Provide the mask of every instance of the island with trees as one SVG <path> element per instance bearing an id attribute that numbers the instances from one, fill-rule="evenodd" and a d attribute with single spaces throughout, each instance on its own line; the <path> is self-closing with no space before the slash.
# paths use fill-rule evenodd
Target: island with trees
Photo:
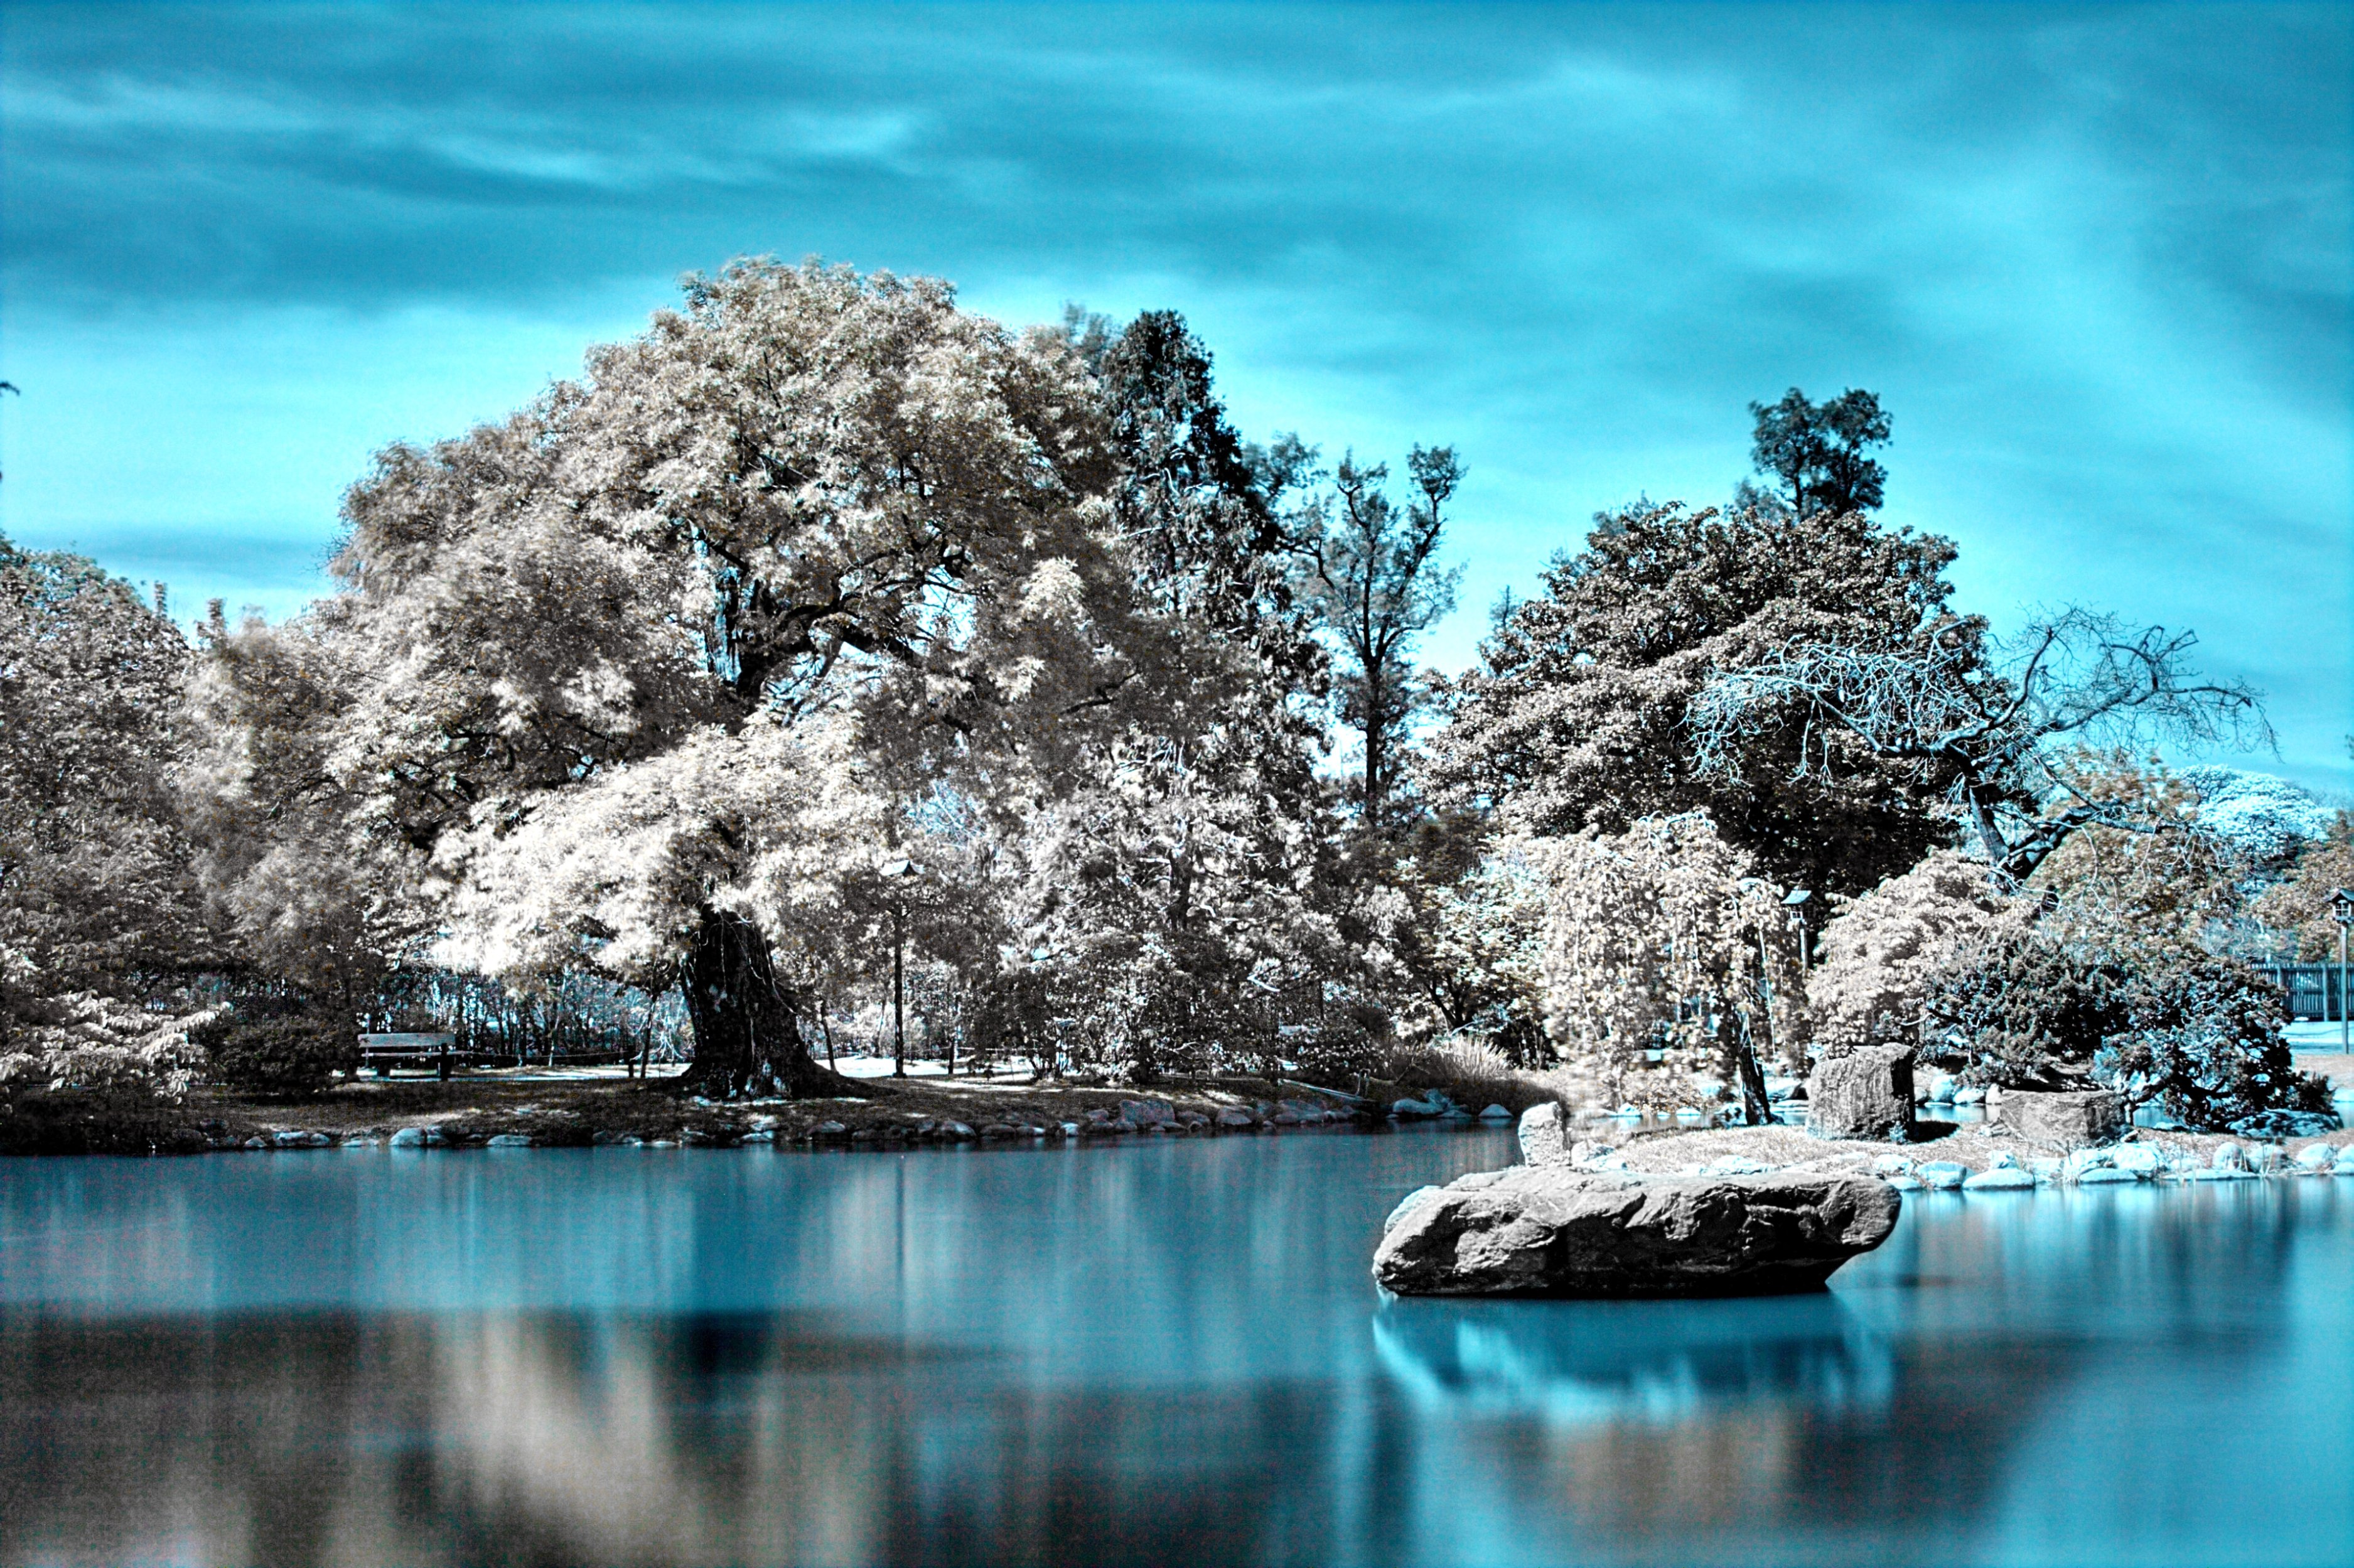
<path id="1" fill-rule="evenodd" d="M 1423 668 L 1422 641 L 1458 596 L 1446 531 L 1466 462 L 1445 445 L 1377 458 L 1238 433 L 1218 399 L 1209 351 L 1173 313 L 1009 332 L 933 281 L 748 260 L 688 281 L 680 304 L 501 422 L 434 445 L 388 447 L 346 494 L 330 592 L 291 620 L 210 612 L 186 635 L 164 601 L 75 556 L 0 548 L 0 1149 L 144 1153 L 344 1141 L 848 1141 L 1206 1135 L 1310 1122 L 1529 1111 L 1648 1116 L 1645 1139 L 1564 1138 L 1564 1159 L 1667 1171 L 1706 1158 L 1798 1161 L 1808 1088 L 1845 1060 L 1901 1060 L 1923 1096 L 2093 1096 L 2195 1151 L 2258 1140 L 2321 1169 L 2342 1139 L 2327 1079 L 2292 1060 L 2272 963 L 2333 954 L 2354 853 L 2349 817 L 2264 775 L 2164 762 L 2270 742 L 2257 693 L 2200 673 L 2193 637 L 2065 603 L 2006 633 L 1953 603 L 1951 542 L 1880 522 L 1891 418 L 1869 391 L 1753 404 L 1757 474 L 1722 506 L 1637 501 L 1566 535 L 1536 595 L 1500 602 L 1472 668 Z M 365 1075 L 361 1036 L 438 1039 L 443 1064 L 593 1064 L 567 1078 L 495 1070 Z M 844 1060 L 914 1053 L 956 1075 L 858 1074 Z M 1976 1168 L 2021 1167 L 1983 1129 L 1946 1139 Z M 1868 1147 L 1819 1107 L 1817 1146 Z"/>

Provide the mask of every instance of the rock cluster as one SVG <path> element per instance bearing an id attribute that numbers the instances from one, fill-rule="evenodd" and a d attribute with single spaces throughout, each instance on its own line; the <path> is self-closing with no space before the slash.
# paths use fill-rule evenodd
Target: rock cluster
<path id="1" fill-rule="evenodd" d="M 1902 1202 L 1893 1188 L 1871 1177 L 1797 1173 L 1667 1177 L 1583 1171 L 1551 1163 L 1476 1174 L 1413 1195 L 1392 1214 L 1373 1260 L 1374 1277 L 1385 1288 L 1403 1295 L 1506 1295 L 1577 1297 L 1645 1297 L 1773 1294 L 1817 1288 L 1846 1260 L 1880 1245 L 1893 1229 Z"/>

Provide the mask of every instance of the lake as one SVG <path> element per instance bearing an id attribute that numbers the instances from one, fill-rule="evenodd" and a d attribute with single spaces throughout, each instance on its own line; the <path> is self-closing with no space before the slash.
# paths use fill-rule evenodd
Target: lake
<path id="1" fill-rule="evenodd" d="M 1414 1129 L 1076 1147 L 825 1155 L 766 1150 L 310 1151 L 170 1160 L 17 1160 L 0 1165 L 0 1559 L 9 1563 L 2354 1563 L 2354 1179 L 2024 1194 L 1911 1194 L 1896 1235 L 1813 1298 L 1689 1303 L 1384 1302 L 1366 1274 L 1382 1216 L 1410 1188 L 1511 1159 L 1510 1131 Z"/>

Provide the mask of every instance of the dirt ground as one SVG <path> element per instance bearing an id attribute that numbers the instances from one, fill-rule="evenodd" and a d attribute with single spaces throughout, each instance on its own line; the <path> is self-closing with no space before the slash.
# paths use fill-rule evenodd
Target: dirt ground
<path id="1" fill-rule="evenodd" d="M 336 1143 L 386 1140 L 409 1128 L 433 1133 L 437 1141 L 465 1147 L 512 1135 L 556 1148 L 630 1140 L 721 1146 L 750 1139 L 820 1146 L 1065 1139 L 1064 1127 L 1077 1126 L 1082 1139 L 1138 1135 L 1134 1127 L 1115 1128 L 1125 1104 L 1141 1101 L 1167 1107 L 1174 1119 L 1160 1136 L 1193 1136 L 1376 1119 L 1373 1102 L 1299 1084 L 1242 1077 L 1174 1078 L 1148 1088 L 1073 1086 L 1013 1078 L 863 1077 L 861 1097 L 714 1103 L 679 1095 L 662 1079 L 629 1081 L 613 1071 L 472 1071 L 444 1084 L 429 1076 L 362 1077 L 307 1099 L 262 1099 L 200 1086 L 177 1107 L 103 1103 L 65 1095 L 22 1102 L 0 1128 L 0 1151 L 21 1153 L 196 1153 L 315 1132 Z M 1247 1124 L 1220 1125 L 1239 1112 Z"/>

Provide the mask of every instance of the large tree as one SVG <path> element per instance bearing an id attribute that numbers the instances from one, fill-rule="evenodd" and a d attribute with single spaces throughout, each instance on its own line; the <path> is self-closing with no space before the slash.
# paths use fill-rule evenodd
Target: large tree
<path id="1" fill-rule="evenodd" d="M 840 1089 L 808 1055 L 799 1025 L 811 1005 L 795 933 L 837 916 L 843 887 L 887 854 L 923 780 L 989 758 L 1039 758 L 1072 748 L 1091 708 L 1123 686 L 1129 577 L 1108 536 L 1108 461 L 1095 392 L 1068 340 L 1050 333 L 1021 338 L 958 309 L 945 283 L 748 260 L 688 282 L 684 304 L 634 340 L 594 350 L 581 379 L 559 384 L 511 419 L 432 448 L 391 447 L 348 498 L 337 593 L 302 629 L 333 655 L 340 683 L 319 711 L 321 769 L 352 832 L 400 842 L 423 859 L 451 947 L 497 970 L 592 963 L 637 984 L 682 983 L 697 1038 L 689 1084 L 715 1094 Z"/>
<path id="2" fill-rule="evenodd" d="M 2192 663 L 2193 633 L 2130 628 L 2108 616 L 2074 609 L 2032 622 L 2009 641 L 1995 641 L 1969 624 L 1931 628 L 1903 641 L 1844 635 L 1790 641 L 1746 664 L 1717 670 L 1691 705 L 1691 750 L 1705 776 L 1745 779 L 1755 747 L 1794 734 L 1805 737 L 1790 760 L 1792 778 L 1820 788 L 1864 776 L 1917 797 L 1937 795 L 1995 877 L 2009 885 L 2024 879 L 2076 831 L 2092 825 L 2154 832 L 2180 828 L 2180 812 L 2153 814 L 2148 802 L 2108 787 L 2109 772 L 2082 768 L 2085 748 L 2170 741 L 2202 749 L 2271 743 L 2257 693 L 2243 683 L 2206 679 Z"/>
<path id="3" fill-rule="evenodd" d="M 1769 502 L 1795 516 L 1872 511 L 1882 503 L 1886 474 L 1882 466 L 1866 455 L 1866 449 L 1887 443 L 1891 422 L 1872 392 L 1852 389 L 1818 405 L 1794 387 L 1776 404 L 1752 403 L 1748 408 L 1755 422 L 1752 458 L 1758 472 L 1774 480 L 1776 489 L 1760 494 L 1744 482 L 1740 500 Z"/>
<path id="4" fill-rule="evenodd" d="M 1283 985 L 1326 957 L 1333 941 L 1316 907 L 1330 840 L 1328 794 L 1314 773 L 1323 739 L 1315 707 L 1328 677 L 1310 609 L 1291 588 L 1292 539 L 1278 505 L 1289 469 L 1240 441 L 1215 395 L 1209 354 L 1174 313 L 1150 312 L 1113 334 L 1099 324 L 1076 341 L 1092 365 L 1111 440 L 1113 519 L 1136 583 L 1128 683 L 1104 699 L 1086 746 L 1027 795 L 1036 808 L 1007 828 L 1007 956 L 995 991 L 1047 997 L 1072 1031 L 1074 1047 L 1147 1076 L 1164 1061 L 1198 1061 L 1255 1043 Z"/>
<path id="5" fill-rule="evenodd" d="M 180 694 L 190 651 L 162 607 L 85 558 L 63 553 L 25 552 L 0 537 L 0 1083 L 170 1077 L 186 1064 L 186 1018 L 154 1012 L 196 968 L 217 961 L 172 800 L 170 777 L 185 748 Z"/>
<path id="6" fill-rule="evenodd" d="M 1315 496 L 1301 511 L 1299 548 L 1307 558 L 1304 589 L 1342 656 L 1339 688 L 1341 718 L 1362 736 L 1363 821 L 1371 829 L 1384 826 L 1404 763 L 1408 726 L 1426 705 L 1429 688 L 1412 661 L 1420 638 L 1454 609 L 1460 567 L 1444 567 L 1437 556 L 1444 537 L 1444 512 L 1464 475 L 1453 449 L 1414 447 L 1407 455 L 1408 495 L 1403 506 L 1389 498 L 1387 465 L 1361 466 L 1346 454 L 1332 472 L 1330 494 Z"/>
<path id="7" fill-rule="evenodd" d="M 1787 726 L 1744 730 L 1734 766 L 1702 768 L 1687 725 L 1690 705 L 1716 675 L 1771 662 L 1789 647 L 1831 641 L 1873 650 L 1909 647 L 1934 630 L 1959 651 L 1974 646 L 1980 624 L 1951 616 L 1944 572 L 1956 552 L 1946 540 L 1884 527 L 1856 513 L 1700 510 L 1645 503 L 1599 516 L 1584 551 L 1554 559 L 1541 594 L 1514 605 L 1482 648 L 1479 664 L 1450 683 L 1451 721 L 1432 739 L 1429 784 L 1442 806 L 1498 811 L 1506 826 L 1539 833 L 1618 832 L 1643 818 L 1706 809 L 1728 841 L 1779 882 L 1836 892 L 1856 892 L 1914 863 L 1944 832 L 1935 813 L 1946 779 L 1882 760 L 1840 735 L 1829 740 L 1842 767 L 1828 772 L 1798 766 L 1824 739 L 1797 715 Z"/>

